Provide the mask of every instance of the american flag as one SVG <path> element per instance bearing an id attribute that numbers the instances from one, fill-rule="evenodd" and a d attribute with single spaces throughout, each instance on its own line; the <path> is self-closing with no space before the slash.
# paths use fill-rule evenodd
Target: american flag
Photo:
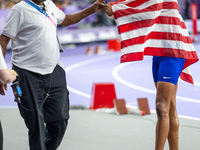
<path id="1" fill-rule="evenodd" d="M 117 25 L 120 37 L 121 43 L 121 63 L 130 61 L 143 60 L 144 55 L 160 56 L 173 57 L 184 58 L 186 59 L 184 67 L 180 77 L 182 79 L 185 81 L 193 84 L 193 80 L 189 70 L 188 66 L 198 61 L 198 57 L 196 53 L 192 42 L 185 24 L 180 14 L 178 5 L 177 0 L 119 0 L 111 3 L 112 8 L 114 17 Z"/>

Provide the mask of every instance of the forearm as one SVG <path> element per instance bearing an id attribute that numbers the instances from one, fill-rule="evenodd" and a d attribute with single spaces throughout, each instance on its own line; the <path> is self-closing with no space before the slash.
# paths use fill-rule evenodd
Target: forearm
<path id="1" fill-rule="evenodd" d="M 67 26 L 78 23 L 80 21 L 84 18 L 96 12 L 103 10 L 106 6 L 104 0 L 96 0 L 96 2 L 92 5 L 91 6 L 86 8 L 83 10 L 76 13 L 71 14 L 67 14 L 64 20 L 61 24 L 63 26 Z"/>
<path id="2" fill-rule="evenodd" d="M 68 15 L 68 20 L 69 18 L 70 23 L 75 24 L 73 23 L 78 23 L 80 21 L 84 18 L 94 13 L 95 13 L 95 11 L 93 7 L 91 6 L 81 11 L 74 14 L 72 14 Z"/>
<path id="3" fill-rule="evenodd" d="M 93 6 L 89 6 L 91 7 L 86 8 L 81 11 L 77 12 L 78 13 L 68 14 L 66 15 L 66 19 L 64 21 L 61 25 L 63 26 L 67 26 L 78 23 L 79 22 L 84 18 L 94 13 L 95 13 L 94 7 Z"/>
<path id="4" fill-rule="evenodd" d="M 1 47 L 0 48 L 4 57 L 5 57 L 8 43 L 9 43 L 10 40 L 11 39 L 3 35 L 1 35 L 0 38 L 0 45 Z"/>

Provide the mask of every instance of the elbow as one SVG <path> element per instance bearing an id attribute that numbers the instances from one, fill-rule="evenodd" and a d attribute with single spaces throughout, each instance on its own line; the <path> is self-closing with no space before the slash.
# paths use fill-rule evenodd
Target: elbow
<path id="1" fill-rule="evenodd" d="M 65 21 L 60 24 L 60 25 L 64 27 L 66 27 L 73 24 L 73 23 L 68 22 L 70 21 L 67 22 Z"/>
<path id="2" fill-rule="evenodd" d="M 65 18 L 61 24 L 61 26 L 66 27 L 77 23 L 81 21 L 82 19 L 81 18 L 77 18 L 77 16 L 73 14 L 67 14 Z"/>

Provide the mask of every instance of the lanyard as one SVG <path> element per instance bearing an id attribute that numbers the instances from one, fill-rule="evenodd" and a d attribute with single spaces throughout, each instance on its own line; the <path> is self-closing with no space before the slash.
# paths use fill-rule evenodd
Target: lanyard
<path id="1" fill-rule="evenodd" d="M 29 0 L 25 0 L 25 2 L 26 2 L 33 7 L 43 14 L 52 22 L 55 27 L 58 26 L 56 24 L 50 16 L 41 8 L 30 1 Z"/>

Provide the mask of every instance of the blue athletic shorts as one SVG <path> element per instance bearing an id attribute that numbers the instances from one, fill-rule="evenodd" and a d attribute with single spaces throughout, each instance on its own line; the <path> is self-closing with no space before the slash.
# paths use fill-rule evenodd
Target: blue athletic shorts
<path id="1" fill-rule="evenodd" d="M 152 69 L 154 81 L 155 82 L 161 81 L 168 82 L 172 83 L 176 85 L 179 77 L 182 71 L 183 67 L 185 63 L 185 59 L 183 58 L 169 57 L 153 56 L 153 60 Z"/>

